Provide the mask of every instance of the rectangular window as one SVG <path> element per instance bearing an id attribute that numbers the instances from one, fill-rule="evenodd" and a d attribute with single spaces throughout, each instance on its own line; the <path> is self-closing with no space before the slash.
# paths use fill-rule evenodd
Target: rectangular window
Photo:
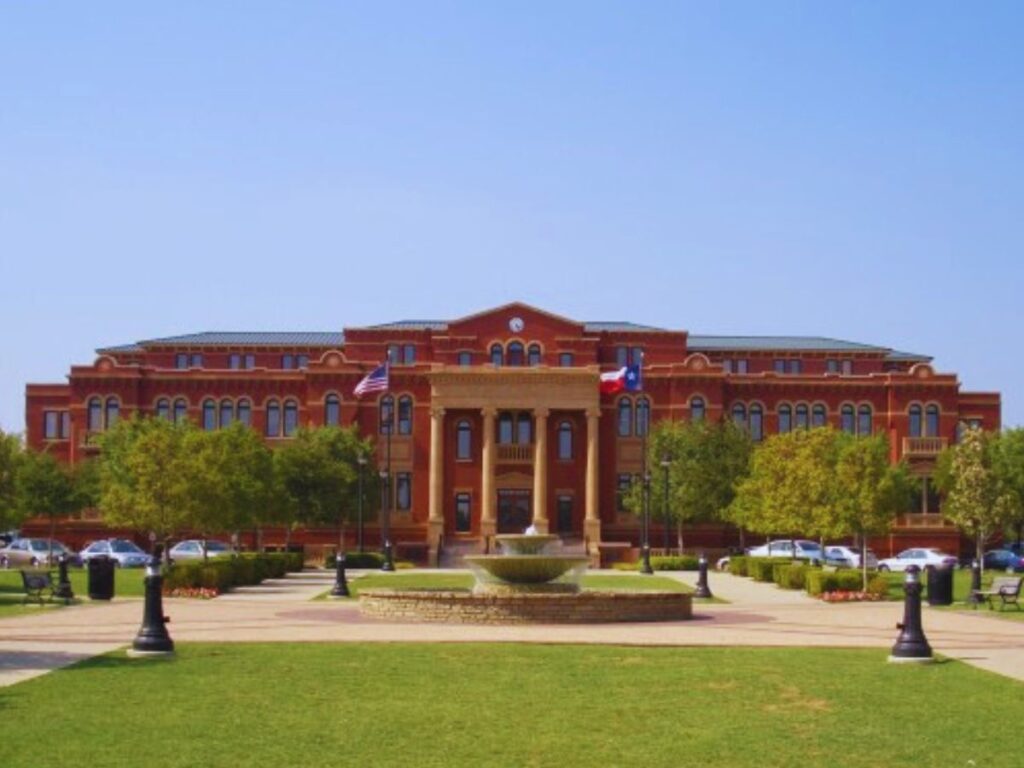
<path id="1" fill-rule="evenodd" d="M 801 361 L 798 359 L 792 359 L 788 361 L 788 374 L 801 374 Z"/>
<path id="2" fill-rule="evenodd" d="M 748 361 L 745 359 L 740 359 L 736 361 L 736 372 L 739 374 L 748 374 Z"/>
<path id="3" fill-rule="evenodd" d="M 834 374 L 839 373 L 839 360 L 830 359 L 826 361 L 826 365 L 827 373 Z"/>
<path id="4" fill-rule="evenodd" d="M 458 493 L 455 497 L 455 531 L 461 533 L 467 533 L 471 531 L 471 497 L 469 493 Z"/>
<path id="5" fill-rule="evenodd" d="M 388 344 L 386 350 L 387 362 L 394 365 L 399 363 L 400 347 L 398 344 Z"/>
<path id="6" fill-rule="evenodd" d="M 296 358 L 296 364 L 299 369 L 304 369 L 308 368 L 309 363 L 309 359 L 308 355 L 303 354 L 299 354 Z"/>
<path id="7" fill-rule="evenodd" d="M 625 499 L 630 489 L 632 482 L 632 478 L 630 474 L 626 473 L 617 475 L 616 498 L 616 505 L 617 511 L 621 512 L 625 511 Z"/>
<path id="8" fill-rule="evenodd" d="M 573 496 L 569 495 L 558 495 L 556 499 L 556 507 L 557 515 L 556 519 L 557 525 L 557 531 L 564 534 L 571 533 L 573 528 Z"/>
<path id="9" fill-rule="evenodd" d="M 616 347 L 616 363 L 619 368 L 629 365 L 629 351 L 627 347 L 623 346 Z"/>
<path id="10" fill-rule="evenodd" d="M 396 495 L 397 509 L 404 511 L 411 509 L 411 473 L 407 472 L 400 472 L 396 474 Z"/>
<path id="11" fill-rule="evenodd" d="M 66 439 L 70 438 L 71 424 L 70 412 L 64 410 L 61 414 L 61 438 Z"/>
<path id="12" fill-rule="evenodd" d="M 44 438 L 48 440 L 54 440 L 59 439 L 60 435 L 59 431 L 60 427 L 59 412 L 55 411 L 44 411 Z"/>
<path id="13" fill-rule="evenodd" d="M 853 361 L 849 360 L 843 360 L 842 363 L 842 371 L 843 375 L 852 375 L 853 371 Z"/>
<path id="14" fill-rule="evenodd" d="M 255 367 L 255 354 L 247 354 L 244 358 L 244 367 L 247 369 L 251 369 Z"/>
<path id="15" fill-rule="evenodd" d="M 413 365 L 416 361 L 416 349 L 414 345 L 410 344 L 403 345 L 403 354 L 402 361 L 404 365 Z"/>
<path id="16" fill-rule="evenodd" d="M 241 368 L 241 356 L 238 354 L 231 354 L 229 357 L 229 365 L 230 369 L 236 370 Z"/>
<path id="17" fill-rule="evenodd" d="M 781 359 L 775 359 L 773 365 L 773 369 L 776 374 L 786 374 L 786 361 Z"/>
<path id="18" fill-rule="evenodd" d="M 281 365 L 282 369 L 289 370 L 295 368 L 295 360 L 293 354 L 284 354 L 281 359 Z"/>
<path id="19" fill-rule="evenodd" d="M 203 358 L 202 354 L 196 354 L 192 354 L 190 360 L 190 367 L 195 368 L 203 368 Z"/>
<path id="20" fill-rule="evenodd" d="M 722 366 L 725 373 L 732 373 L 733 369 L 733 361 L 727 358 L 722 360 Z"/>
<path id="21" fill-rule="evenodd" d="M 189 366 L 189 358 L 188 354 L 184 353 L 179 353 L 175 355 L 175 368 L 180 369 L 187 369 Z"/>
<path id="22" fill-rule="evenodd" d="M 642 347 L 633 347 L 631 350 L 631 359 L 630 361 L 632 365 L 642 365 L 644 361 L 644 353 Z"/>
<path id="23" fill-rule="evenodd" d="M 564 352 L 559 354 L 559 365 L 562 367 L 573 367 L 574 363 L 574 357 L 573 353 Z"/>
<path id="24" fill-rule="evenodd" d="M 463 351 L 458 353 L 457 362 L 459 366 L 466 367 L 470 366 L 472 363 L 472 353 L 467 351 Z"/>

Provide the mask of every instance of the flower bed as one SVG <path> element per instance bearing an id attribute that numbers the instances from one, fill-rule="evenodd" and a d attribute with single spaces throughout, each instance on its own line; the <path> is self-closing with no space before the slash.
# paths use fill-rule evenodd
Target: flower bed
<path id="1" fill-rule="evenodd" d="M 179 587 L 168 590 L 163 593 L 165 597 L 204 599 L 212 599 L 219 596 L 220 592 L 216 588 L 194 587 Z"/>
<path id="2" fill-rule="evenodd" d="M 823 593 L 819 596 L 823 601 L 831 603 L 869 601 L 880 601 L 884 597 L 875 592 L 837 590 Z"/>

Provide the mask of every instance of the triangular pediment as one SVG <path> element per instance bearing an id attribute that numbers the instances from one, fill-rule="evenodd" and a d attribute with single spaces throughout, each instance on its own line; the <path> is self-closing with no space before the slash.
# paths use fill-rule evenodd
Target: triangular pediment
<path id="1" fill-rule="evenodd" d="M 449 334 L 460 336 L 496 336 L 500 335 L 517 336 L 583 336 L 584 324 L 521 302 L 512 302 L 501 306 L 472 314 L 450 322 L 448 328 Z"/>

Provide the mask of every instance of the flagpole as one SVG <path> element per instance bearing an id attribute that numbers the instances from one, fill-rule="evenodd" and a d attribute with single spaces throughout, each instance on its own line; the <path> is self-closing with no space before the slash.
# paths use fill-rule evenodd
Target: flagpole
<path id="1" fill-rule="evenodd" d="M 644 394 L 641 399 L 645 403 L 644 412 L 642 444 L 642 466 L 643 488 L 642 516 L 641 573 L 651 575 L 653 571 L 650 562 L 650 495 L 651 479 L 648 464 L 648 436 L 650 429 L 651 413 L 649 398 Z M 639 372 L 642 392 L 644 352 L 640 350 Z"/>
<path id="2" fill-rule="evenodd" d="M 381 568 L 382 571 L 390 572 L 395 570 L 393 558 L 393 549 L 390 537 L 390 517 L 394 502 L 394 486 L 391 475 L 391 455 L 392 435 L 395 418 L 396 401 L 392 395 L 391 404 L 386 423 L 386 465 L 385 474 L 386 492 L 384 496 L 386 500 L 383 504 L 383 521 L 382 532 L 384 561 Z M 390 388 L 389 369 L 386 369 L 388 377 L 388 392 L 390 397 Z"/>

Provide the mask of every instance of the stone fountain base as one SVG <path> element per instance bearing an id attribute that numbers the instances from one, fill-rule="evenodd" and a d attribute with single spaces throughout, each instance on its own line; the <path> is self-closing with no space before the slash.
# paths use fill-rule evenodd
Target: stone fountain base
<path id="1" fill-rule="evenodd" d="M 502 593 L 489 592 L 481 593 L 459 591 L 370 589 L 360 592 L 360 610 L 368 617 L 400 622 L 408 621 L 468 624 L 571 624 L 678 621 L 692 619 L 692 598 L 690 594 L 670 592 L 616 592 L 586 591 L 571 593 L 542 593 L 514 591 Z"/>

